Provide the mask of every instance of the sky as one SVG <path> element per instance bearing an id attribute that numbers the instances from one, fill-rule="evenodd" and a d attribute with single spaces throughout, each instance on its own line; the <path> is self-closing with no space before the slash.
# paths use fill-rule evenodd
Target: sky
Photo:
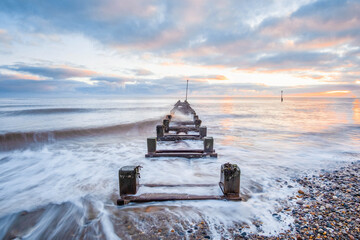
<path id="1" fill-rule="evenodd" d="M 178 96 L 184 95 L 186 80 L 190 81 L 189 87 L 191 96 L 271 97 L 280 95 L 280 90 L 284 91 L 285 96 L 328 97 L 360 97 L 360 0 L 259 0 L 255 1 L 235 0 L 209 1 L 201 0 L 101 0 L 0 0 L 0 97 L 43 96 L 147 96 L 151 95 Z"/>

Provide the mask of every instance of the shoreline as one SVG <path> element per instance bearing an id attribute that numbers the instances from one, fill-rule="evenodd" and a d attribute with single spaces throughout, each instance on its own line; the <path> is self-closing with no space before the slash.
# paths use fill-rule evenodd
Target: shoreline
<path id="1" fill-rule="evenodd" d="M 251 225 L 239 222 L 230 227 L 225 229 L 220 226 L 210 226 L 205 219 L 194 219 L 190 221 L 180 218 L 176 214 L 178 207 L 172 207 L 175 211 L 175 215 L 164 214 L 170 206 L 149 206 L 136 210 L 145 212 L 139 218 L 146 222 L 157 220 L 158 222 L 146 230 L 139 228 L 139 224 L 135 221 L 127 211 L 119 211 L 113 206 L 106 207 L 110 214 L 110 220 L 114 225 L 114 233 L 124 239 L 300 239 L 360 239 L 360 160 L 327 172 L 321 173 L 317 176 L 305 177 L 294 179 L 297 184 L 296 194 L 290 196 L 285 200 L 281 202 L 281 207 L 272 215 L 281 223 L 283 215 L 290 216 L 295 220 L 288 226 L 288 230 L 273 236 L 261 236 L 262 222 L 254 220 Z M 85 226 L 78 226 L 74 223 L 69 225 L 67 231 L 60 234 L 66 238 L 71 238 L 75 236 L 83 236 L 87 234 L 92 234 L 93 229 L 100 225 L 101 216 L 100 212 L 94 211 L 91 201 L 84 200 L 84 206 L 87 210 L 84 217 L 81 209 L 74 208 L 73 204 L 69 202 L 42 207 L 29 212 L 25 211 L 7 216 L 15 219 L 4 234 L 5 240 L 23 236 L 38 223 L 42 215 L 49 211 L 55 210 L 54 217 L 62 217 L 63 212 L 73 208 L 72 220 L 85 217 L 86 222 Z M 254 228 L 261 233 L 253 233 Z M 50 228 L 48 234 L 52 234 Z"/>
<path id="2" fill-rule="evenodd" d="M 360 160 L 341 167 L 333 171 L 323 173 L 317 176 L 307 177 L 295 180 L 302 188 L 298 190 L 296 195 L 289 198 L 289 206 L 285 206 L 282 210 L 294 218 L 294 223 L 290 225 L 290 231 L 274 236 L 269 237 L 257 235 L 241 236 L 234 236 L 234 239 L 335 239 L 360 239 Z"/>

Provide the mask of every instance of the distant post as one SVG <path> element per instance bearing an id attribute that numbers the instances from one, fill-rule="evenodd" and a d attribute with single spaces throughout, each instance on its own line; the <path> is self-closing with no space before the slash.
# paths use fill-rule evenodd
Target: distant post
<path id="1" fill-rule="evenodd" d="M 281 92 L 281 102 L 283 102 L 283 89 Z"/>

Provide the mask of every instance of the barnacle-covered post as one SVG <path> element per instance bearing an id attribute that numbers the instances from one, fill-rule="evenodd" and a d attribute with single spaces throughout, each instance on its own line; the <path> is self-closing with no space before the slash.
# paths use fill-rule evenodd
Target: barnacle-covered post
<path id="1" fill-rule="evenodd" d="M 200 138 L 203 138 L 207 136 L 207 127 L 203 126 L 199 128 L 199 132 Z"/>
<path id="2" fill-rule="evenodd" d="M 140 166 L 123 166 L 119 171 L 119 184 L 120 196 L 130 194 L 136 194 L 138 190 L 139 185 L 140 171 Z"/>
<path id="3" fill-rule="evenodd" d="M 163 122 L 164 132 L 167 133 L 169 132 L 169 126 L 170 120 L 168 119 L 164 119 Z"/>
<path id="4" fill-rule="evenodd" d="M 147 145 L 148 153 L 155 153 L 156 151 L 156 138 L 147 138 Z"/>
<path id="5" fill-rule="evenodd" d="M 161 140 L 159 139 L 164 136 L 164 126 L 162 125 L 157 125 L 156 128 L 157 136 L 157 140 Z"/>
<path id="6" fill-rule="evenodd" d="M 237 164 L 226 163 L 221 166 L 221 173 L 220 182 L 219 184 L 221 189 L 225 196 L 234 197 L 238 197 L 240 192 L 240 176 L 241 172 Z"/>
<path id="7" fill-rule="evenodd" d="M 199 119 L 195 120 L 194 119 L 195 127 L 199 128 L 197 127 L 200 127 L 202 121 Z"/>
<path id="8" fill-rule="evenodd" d="M 214 141 L 213 137 L 205 137 L 204 140 L 204 151 L 205 153 L 209 153 L 213 152 L 214 149 L 213 144 L 214 146 Z"/>

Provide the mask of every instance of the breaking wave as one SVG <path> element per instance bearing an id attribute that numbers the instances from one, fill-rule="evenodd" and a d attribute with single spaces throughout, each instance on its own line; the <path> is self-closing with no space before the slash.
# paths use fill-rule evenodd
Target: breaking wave
<path id="1" fill-rule="evenodd" d="M 0 114 L 5 115 L 11 116 L 32 115 L 43 115 L 56 114 L 83 113 L 94 112 L 115 111 L 121 111 L 146 110 L 150 108 L 142 107 L 137 107 L 135 108 L 48 108 L 26 109 L 21 110 L 5 111 L 0 111 Z M 163 110 L 163 108 L 151 108 L 154 110 Z"/>
<path id="2" fill-rule="evenodd" d="M 142 121 L 101 127 L 87 128 L 64 129 L 62 130 L 40 131 L 20 132 L 13 132 L 2 134 L 0 134 L 0 151 L 4 151 L 11 150 L 24 147 L 30 144 L 39 143 L 50 143 L 54 142 L 58 140 L 69 139 L 77 137 L 83 137 L 104 135 L 115 134 L 137 134 L 141 133 L 146 132 L 154 127 L 159 121 L 159 119 L 153 119 Z"/>

